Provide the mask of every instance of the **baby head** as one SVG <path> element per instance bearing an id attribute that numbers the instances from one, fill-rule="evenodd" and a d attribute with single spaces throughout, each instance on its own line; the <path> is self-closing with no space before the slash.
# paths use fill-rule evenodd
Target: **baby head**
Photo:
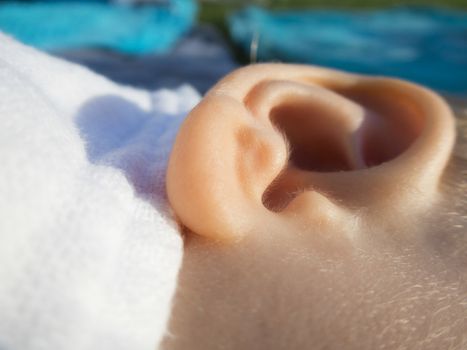
<path id="1" fill-rule="evenodd" d="M 455 123 L 449 108 L 438 95 L 417 85 L 389 78 L 367 77 L 309 66 L 270 64 L 247 67 L 236 71 L 219 82 L 193 111 L 182 126 L 173 149 L 167 174 L 167 191 L 171 205 L 187 232 L 185 256 L 170 332 L 164 344 L 165 348 L 286 349 L 429 349 L 460 348 L 467 345 L 467 220 L 465 172 L 467 160 L 451 156 L 455 138 Z"/>

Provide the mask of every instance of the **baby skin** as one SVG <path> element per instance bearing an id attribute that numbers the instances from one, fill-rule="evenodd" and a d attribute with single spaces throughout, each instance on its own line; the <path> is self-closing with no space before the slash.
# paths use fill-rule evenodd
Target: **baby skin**
<path id="1" fill-rule="evenodd" d="M 268 64 L 250 66 L 236 71 L 219 82 L 190 114 L 180 129 L 172 153 L 167 174 L 167 193 L 172 207 L 184 230 L 185 254 L 169 330 L 162 349 L 369 349 L 467 349 L 467 159 L 463 153 L 466 131 L 459 126 L 460 136 L 456 145 L 456 121 L 444 100 L 426 88 L 395 79 L 362 76 L 311 66 Z"/>

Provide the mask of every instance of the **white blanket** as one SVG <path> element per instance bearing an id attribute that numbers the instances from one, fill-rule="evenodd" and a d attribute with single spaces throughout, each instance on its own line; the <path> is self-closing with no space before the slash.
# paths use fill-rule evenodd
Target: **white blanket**
<path id="1" fill-rule="evenodd" d="M 186 114 L 201 97 L 188 85 L 175 90 L 160 90 L 152 93 L 116 85 L 84 68 L 48 56 L 0 34 L 0 349 L 4 350 L 155 349 L 165 332 L 182 256 L 182 240 L 166 204 L 164 189 L 165 168 L 170 149 L 180 123 Z"/>

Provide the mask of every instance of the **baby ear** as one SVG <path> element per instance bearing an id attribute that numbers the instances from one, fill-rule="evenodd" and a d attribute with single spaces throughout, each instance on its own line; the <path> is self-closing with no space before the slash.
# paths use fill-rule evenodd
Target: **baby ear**
<path id="1" fill-rule="evenodd" d="M 440 177 L 449 157 L 454 141 L 454 124 L 450 110 L 440 97 L 424 88 L 398 80 L 379 78 L 370 78 L 309 66 L 277 65 L 257 65 L 238 70 L 219 82 L 185 120 L 177 137 L 169 163 L 167 175 L 167 191 L 170 203 L 181 222 L 193 232 L 217 240 L 235 240 L 263 226 L 277 226 L 293 223 L 309 227 L 340 226 L 361 208 L 373 208 L 378 215 L 395 214 L 395 210 L 410 212 L 432 202 L 436 196 Z"/>

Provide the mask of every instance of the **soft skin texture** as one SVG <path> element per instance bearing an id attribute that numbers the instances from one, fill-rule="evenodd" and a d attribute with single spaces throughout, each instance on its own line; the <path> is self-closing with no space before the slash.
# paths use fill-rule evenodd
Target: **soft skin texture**
<path id="1" fill-rule="evenodd" d="M 467 259 L 466 160 L 457 154 L 451 157 L 455 136 L 455 123 L 450 109 L 438 95 L 422 87 L 395 79 L 361 76 L 310 66 L 268 64 L 242 68 L 220 81 L 192 112 L 180 130 L 170 159 L 167 177 L 167 191 L 170 202 L 186 233 L 184 261 L 169 333 L 162 346 L 167 349 L 465 349 L 467 345 Z"/>

